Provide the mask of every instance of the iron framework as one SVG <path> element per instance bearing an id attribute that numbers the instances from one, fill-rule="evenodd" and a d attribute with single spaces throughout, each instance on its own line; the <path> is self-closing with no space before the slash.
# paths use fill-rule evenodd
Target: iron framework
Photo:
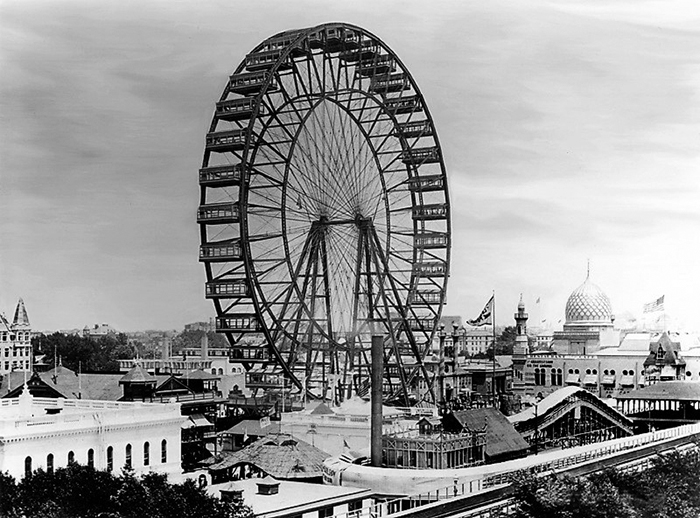
<path id="1" fill-rule="evenodd" d="M 215 305 L 217 330 L 227 336 L 232 348 L 231 360 L 243 363 L 249 373 L 278 374 L 285 379 L 280 388 L 292 387 L 307 396 L 343 398 L 368 392 L 370 336 L 376 332 L 385 335 L 385 393 L 387 398 L 413 404 L 417 386 L 429 387 L 416 399 L 434 400 L 433 380 L 424 365 L 445 298 L 450 256 L 450 208 L 445 167 L 436 131 L 425 101 L 408 69 L 381 39 L 356 26 L 336 23 L 279 33 L 263 41 L 244 58 L 227 81 L 207 134 L 200 181 L 200 260 L 206 269 L 206 295 Z"/>

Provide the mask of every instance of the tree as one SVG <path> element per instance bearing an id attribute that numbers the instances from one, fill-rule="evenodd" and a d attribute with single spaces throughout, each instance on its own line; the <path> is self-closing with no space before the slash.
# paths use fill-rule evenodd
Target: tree
<path id="1" fill-rule="evenodd" d="M 653 459 L 651 467 L 637 473 L 626 473 L 612 469 L 577 479 L 564 475 L 541 477 L 521 472 L 513 480 L 514 496 L 518 506 L 517 518 L 561 517 L 574 518 L 697 518 L 700 514 L 700 479 L 697 475 L 700 470 L 700 457 L 697 453 L 685 454 L 673 451 Z"/>
<path id="2" fill-rule="evenodd" d="M 31 339 L 35 354 L 42 353 L 46 355 L 47 363 L 55 367 L 54 362 L 60 359 L 61 364 L 74 371 L 93 372 L 115 372 L 119 370 L 118 359 L 130 359 L 136 357 L 136 351 L 133 345 L 129 343 L 127 336 L 123 334 L 102 336 L 96 339 L 74 335 L 66 335 L 57 332 L 50 335 L 39 335 Z"/>
<path id="3" fill-rule="evenodd" d="M 0 474 L 0 510 L 3 517 L 82 518 L 168 518 L 175 516 L 186 518 L 252 518 L 252 510 L 241 502 L 233 503 L 224 502 L 208 494 L 191 480 L 178 484 L 168 483 L 166 475 L 151 472 L 137 478 L 131 470 L 125 470 L 119 475 L 72 463 L 51 473 L 38 469 L 18 483 L 8 474 Z"/>
<path id="4" fill-rule="evenodd" d="M 620 493 L 617 487 L 608 481 L 599 481 L 595 484 L 590 480 L 583 478 L 575 478 L 564 475 L 553 477 L 538 477 L 537 475 L 521 473 L 517 477 L 514 484 L 515 496 L 519 503 L 515 516 L 519 518 L 542 518 L 546 517 L 587 518 L 632 518 L 636 516 L 628 498 Z"/>

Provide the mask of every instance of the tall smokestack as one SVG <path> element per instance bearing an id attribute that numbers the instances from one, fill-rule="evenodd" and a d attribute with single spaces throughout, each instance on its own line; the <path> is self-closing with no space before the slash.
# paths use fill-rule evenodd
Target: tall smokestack
<path id="1" fill-rule="evenodd" d="M 382 405 L 383 357 L 384 337 L 378 330 L 374 330 L 372 335 L 371 344 L 371 356 L 372 360 L 371 369 L 371 465 L 377 467 L 382 467 Z"/>
<path id="2" fill-rule="evenodd" d="M 206 361 L 208 358 L 208 339 L 207 332 L 205 331 L 201 339 L 201 357 L 202 361 Z"/>

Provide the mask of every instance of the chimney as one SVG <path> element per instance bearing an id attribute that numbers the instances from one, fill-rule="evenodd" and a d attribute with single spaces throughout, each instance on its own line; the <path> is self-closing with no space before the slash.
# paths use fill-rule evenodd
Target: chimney
<path id="1" fill-rule="evenodd" d="M 258 490 L 258 494 L 263 495 L 271 495 L 278 494 L 280 482 L 276 480 L 272 477 L 268 475 L 257 483 Z"/>
<path id="2" fill-rule="evenodd" d="M 208 336 L 206 331 L 204 331 L 201 341 L 201 357 L 204 362 L 208 359 Z"/>
<path id="3" fill-rule="evenodd" d="M 372 332 L 371 343 L 371 356 L 372 360 L 371 369 L 371 442 L 370 446 L 371 454 L 371 465 L 375 467 L 381 467 L 382 463 L 382 405 L 383 401 L 382 394 L 383 370 L 383 357 L 384 337 L 376 327 Z"/>

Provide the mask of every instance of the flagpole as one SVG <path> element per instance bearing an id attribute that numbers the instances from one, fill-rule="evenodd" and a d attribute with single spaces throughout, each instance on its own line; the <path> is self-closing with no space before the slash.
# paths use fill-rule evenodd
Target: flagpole
<path id="1" fill-rule="evenodd" d="M 495 386 L 496 382 L 495 373 L 496 369 L 495 365 L 496 347 L 496 312 L 495 289 L 493 292 L 492 323 L 493 340 L 492 357 L 492 397 L 493 407 L 496 408 L 496 393 Z"/>

